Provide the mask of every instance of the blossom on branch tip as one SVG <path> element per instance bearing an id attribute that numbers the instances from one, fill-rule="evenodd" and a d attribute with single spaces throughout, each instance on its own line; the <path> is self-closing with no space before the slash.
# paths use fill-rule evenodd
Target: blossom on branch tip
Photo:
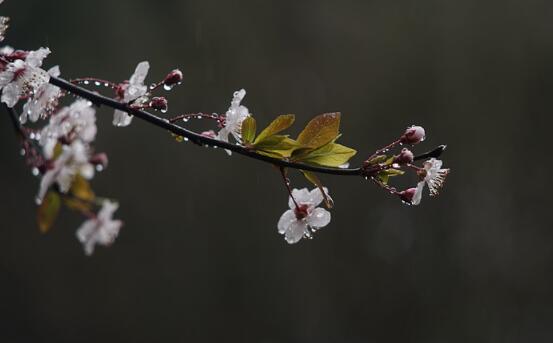
<path id="1" fill-rule="evenodd" d="M 245 98 L 246 92 L 244 89 L 234 92 L 233 98 L 230 106 L 225 115 L 223 125 L 216 138 L 222 141 L 229 142 L 229 134 L 233 136 L 235 140 L 239 143 L 241 143 L 241 129 L 242 123 L 246 118 L 250 116 L 249 110 L 245 106 L 241 105 L 241 101 Z M 231 152 L 227 151 L 230 156 Z"/>
<path id="2" fill-rule="evenodd" d="M 44 70 L 40 68 L 42 64 L 43 59 L 47 57 L 50 52 L 49 48 L 41 48 L 35 51 L 24 52 L 13 51 L 12 54 L 16 54 L 23 59 L 17 59 L 3 66 L 3 70 L 0 73 L 0 88 L 2 91 L 1 101 L 9 107 L 13 107 L 21 97 L 30 95 L 35 93 L 41 86 L 49 81 L 50 75 Z"/>
<path id="3" fill-rule="evenodd" d="M 289 205 L 290 209 L 286 211 L 280 218 L 277 226 L 279 233 L 284 235 L 286 241 L 290 244 L 296 243 L 304 237 L 311 238 L 314 232 L 330 223 L 331 217 L 330 212 L 317 206 L 323 201 L 324 197 L 320 189 L 316 188 L 310 191 L 306 188 L 301 189 L 293 189 L 292 195 L 289 199 Z M 325 193 L 328 197 L 327 189 L 323 188 Z"/>
<path id="4" fill-rule="evenodd" d="M 79 228 L 76 233 L 77 238 L 83 245 L 85 252 L 85 254 L 89 256 L 93 254 L 95 246 L 96 244 L 107 246 L 111 245 L 119 234 L 120 229 L 123 224 L 121 220 L 114 220 L 113 215 L 118 207 L 118 203 L 107 200 L 103 202 L 102 207 L 96 216 L 84 222 Z"/>
<path id="5" fill-rule="evenodd" d="M 421 179 L 417 185 L 415 194 L 414 194 L 412 199 L 411 204 L 416 205 L 420 204 L 422 197 L 422 193 L 424 189 L 425 184 L 427 184 L 430 192 L 430 196 L 434 196 L 438 195 L 440 190 L 443 186 L 446 178 L 450 171 L 450 169 L 442 169 L 442 161 L 434 158 L 432 158 L 425 162 L 422 169 L 418 173 Z"/>
<path id="6" fill-rule="evenodd" d="M 118 85 L 117 92 L 120 101 L 127 104 L 132 102 L 134 104 L 140 105 L 146 102 L 148 100 L 143 96 L 148 92 L 148 88 L 144 83 L 150 67 L 148 61 L 143 61 L 138 64 L 133 74 L 128 81 L 126 81 Z M 122 127 L 130 125 L 132 120 L 132 116 L 125 112 L 120 110 L 115 110 L 113 121 L 113 125 Z"/>

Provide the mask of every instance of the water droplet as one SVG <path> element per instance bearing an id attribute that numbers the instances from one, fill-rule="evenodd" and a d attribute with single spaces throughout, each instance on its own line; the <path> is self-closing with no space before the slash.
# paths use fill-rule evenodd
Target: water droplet
<path id="1" fill-rule="evenodd" d="M 109 87 L 109 83 L 105 82 L 107 83 L 104 83 L 104 87 Z"/>
<path id="2" fill-rule="evenodd" d="M 203 116 L 199 115 L 198 114 L 197 119 L 202 119 L 202 117 Z"/>
<path id="3" fill-rule="evenodd" d="M 39 197 L 37 197 L 35 198 L 35 202 L 37 205 L 41 205 L 42 201 L 43 200 Z"/>
<path id="4" fill-rule="evenodd" d="M 168 110 L 166 109 L 161 109 L 160 112 L 163 113 L 167 113 Z"/>
<path id="5" fill-rule="evenodd" d="M 188 122 L 189 120 L 189 118 L 185 117 L 184 119 L 183 117 L 183 122 Z"/>
<path id="6" fill-rule="evenodd" d="M 38 176 L 40 172 L 38 168 L 34 167 L 32 170 L 32 174 L 35 176 Z"/>
<path id="7" fill-rule="evenodd" d="M 98 81 L 97 80 L 94 84 L 96 85 L 94 86 L 99 86 L 102 84 Z"/>
<path id="8" fill-rule="evenodd" d="M 29 136 L 30 139 L 35 139 L 35 133 L 31 132 Z"/>
<path id="9" fill-rule="evenodd" d="M 164 84 L 163 86 L 164 90 L 168 91 L 172 90 L 173 86 L 174 85 L 170 85 Z"/>
<path id="10" fill-rule="evenodd" d="M 190 138 L 184 137 L 184 141 L 186 141 L 186 142 L 190 140 L 188 139 Z"/>
<path id="11" fill-rule="evenodd" d="M 97 165 L 96 166 L 96 170 L 99 172 L 103 171 L 104 168 L 103 165 L 99 164 Z"/>
<path id="12" fill-rule="evenodd" d="M 20 155 L 23 156 L 27 155 L 26 154 L 26 150 L 25 149 L 21 149 L 20 151 Z"/>
<path id="13" fill-rule="evenodd" d="M 88 82 L 90 81 L 86 80 L 82 82 L 84 83 L 83 84 L 87 85 L 90 83 Z"/>

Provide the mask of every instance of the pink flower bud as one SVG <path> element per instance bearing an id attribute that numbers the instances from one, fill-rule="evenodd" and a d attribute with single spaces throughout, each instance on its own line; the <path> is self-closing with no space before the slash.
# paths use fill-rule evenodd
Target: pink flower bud
<path id="1" fill-rule="evenodd" d="M 395 156 L 394 161 L 394 163 L 403 164 L 408 164 L 412 163 L 414 159 L 414 155 L 409 149 L 405 148 L 403 148 L 400 153 L 399 155 Z"/>
<path id="2" fill-rule="evenodd" d="M 164 80 L 163 83 L 168 86 L 172 86 L 181 83 L 183 79 L 183 75 L 182 73 L 179 69 L 175 69 L 168 74 L 167 75 Z"/>
<path id="3" fill-rule="evenodd" d="M 90 158 L 89 162 L 94 165 L 99 169 L 105 169 L 108 165 L 108 158 L 107 154 L 103 153 L 97 153 Z"/>
<path id="4" fill-rule="evenodd" d="M 412 126 L 408 128 L 407 128 L 405 132 L 401 138 L 400 139 L 401 143 L 406 144 L 410 144 L 414 145 L 419 143 L 425 139 L 425 131 L 423 127 L 419 126 Z"/>
<path id="5" fill-rule="evenodd" d="M 399 192 L 398 195 L 400 196 L 401 200 L 408 204 L 412 204 L 413 199 L 417 191 L 417 189 L 415 188 L 409 188 L 409 189 Z"/>
<path id="6" fill-rule="evenodd" d="M 162 112 L 166 112 L 168 108 L 168 102 L 166 98 L 164 97 L 153 97 L 150 102 L 148 106 L 154 109 Z"/>

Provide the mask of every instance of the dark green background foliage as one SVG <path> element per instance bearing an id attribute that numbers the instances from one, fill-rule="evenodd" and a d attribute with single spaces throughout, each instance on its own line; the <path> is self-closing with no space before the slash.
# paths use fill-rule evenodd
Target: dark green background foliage
<path id="1" fill-rule="evenodd" d="M 65 77 L 95 76 L 118 80 L 128 78 L 139 60 L 151 61 L 151 82 L 163 77 L 168 70 L 179 66 L 186 76 L 182 86 L 169 93 L 170 113 L 227 110 L 233 91 L 243 87 L 249 90 L 245 102 L 262 126 L 281 113 L 297 114 L 296 132 L 314 115 L 327 111 L 342 111 L 342 143 L 359 149 L 354 165 L 376 148 L 396 138 L 408 124 L 421 124 L 427 129 L 428 139 L 417 148 L 419 152 L 447 142 L 446 165 L 454 169 L 440 198 L 424 200 L 418 208 L 407 207 L 360 178 L 322 176 L 336 202 L 332 223 L 313 239 L 290 247 L 277 233 L 276 222 L 287 206 L 287 197 L 274 167 L 252 160 L 174 141 L 167 133 L 136 120 L 129 129 L 111 127 L 111 110 L 99 110 L 97 148 L 109 153 L 111 165 L 92 182 L 97 193 L 119 199 L 125 225 L 114 246 L 87 259 L 74 235 L 82 218 L 66 210 L 50 234 L 40 235 L 36 226 L 34 198 L 39 183 L 25 166 L 6 114 L 0 117 L 0 176 L 3 181 L 0 211 L 0 342 L 551 342 L 553 338 L 553 245 L 549 138 L 552 131 L 553 95 L 553 2 L 548 0 L 502 1 L 497 0 L 305 1 L 131 1 L 7 0 L 0 10 L 13 19 L 6 43 L 28 50 L 48 45 L 53 51 L 46 66 L 59 64 Z M 308 185 L 299 177 L 294 177 L 295 186 Z M 399 183 L 404 187 L 416 180 L 408 177 Z"/>

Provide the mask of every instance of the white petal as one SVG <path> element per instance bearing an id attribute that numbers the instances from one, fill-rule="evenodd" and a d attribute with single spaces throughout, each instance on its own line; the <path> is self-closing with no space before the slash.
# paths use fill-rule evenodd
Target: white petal
<path id="1" fill-rule="evenodd" d="M 25 60 L 25 61 L 29 66 L 37 68 L 41 66 L 43 61 L 50 53 L 51 52 L 49 48 L 41 48 L 35 51 L 31 51 L 27 56 Z"/>
<path id="2" fill-rule="evenodd" d="M 304 189 L 293 189 L 292 191 L 292 195 L 298 204 L 302 203 L 306 204 L 310 204 L 311 200 L 310 193 L 307 188 L 302 188 Z M 296 207 L 291 196 L 289 199 L 289 206 L 292 210 Z"/>
<path id="3" fill-rule="evenodd" d="M 113 123 L 114 126 L 123 127 L 130 125 L 132 120 L 132 116 L 129 115 L 125 112 L 119 110 L 115 110 L 114 116 Z"/>
<path id="4" fill-rule="evenodd" d="M 419 205 L 421 201 L 422 197 L 422 195 L 425 183 L 424 181 L 420 181 L 417 185 L 416 191 L 411 201 L 411 204 L 414 205 Z"/>
<path id="5" fill-rule="evenodd" d="M 315 207 L 319 205 L 324 199 L 323 195 L 320 189 L 317 187 L 310 191 L 309 196 L 309 202 Z M 324 192 L 328 195 L 328 189 L 325 187 L 323 187 Z"/>
<path id="6" fill-rule="evenodd" d="M 1 101 L 11 108 L 18 102 L 21 92 L 21 90 L 17 82 L 12 82 L 3 88 L 2 94 Z"/>
<path id="7" fill-rule="evenodd" d="M 313 211 L 306 219 L 308 225 L 314 228 L 321 228 L 329 224 L 329 223 L 331 219 L 331 213 L 326 210 L 322 208 L 315 208 Z"/>
<path id="8" fill-rule="evenodd" d="M 285 239 L 289 244 L 293 244 L 296 243 L 301 240 L 301 239 L 304 235 L 307 228 L 307 226 L 305 222 L 300 220 L 301 221 L 295 220 L 297 221 L 292 222 L 289 227 L 285 234 Z"/>
<path id="9" fill-rule="evenodd" d="M 277 225 L 279 234 L 284 234 L 288 229 L 290 227 L 291 223 L 297 220 L 295 214 L 293 210 L 286 210 L 280 218 Z"/>
<path id="10" fill-rule="evenodd" d="M 129 81 L 130 86 L 131 85 L 143 85 L 146 77 L 148 73 L 150 67 L 149 62 L 145 61 L 143 61 L 138 64 L 133 75 L 131 77 Z"/>

